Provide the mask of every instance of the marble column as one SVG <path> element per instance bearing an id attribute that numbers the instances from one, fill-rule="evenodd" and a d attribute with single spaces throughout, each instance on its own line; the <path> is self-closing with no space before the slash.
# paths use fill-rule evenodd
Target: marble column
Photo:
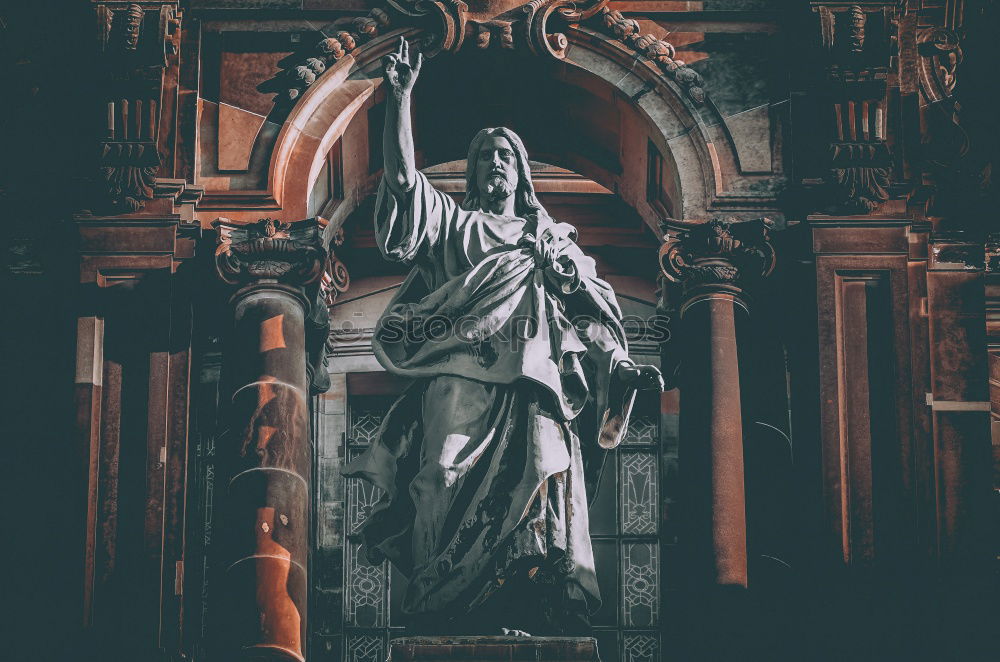
<path id="1" fill-rule="evenodd" d="M 219 609 L 221 634 L 227 659 L 254 660 L 305 660 L 305 652 L 312 451 L 309 434 L 307 325 L 327 256 L 323 234 L 327 222 L 319 218 L 285 224 L 268 219 L 242 226 L 223 219 L 214 222 L 220 239 L 215 262 L 220 278 L 235 289 L 231 299 L 233 322 L 226 348 L 223 377 L 232 394 L 228 410 L 228 432 L 216 451 L 229 482 L 221 525 L 224 531 L 221 564 L 225 578 Z"/>
<path id="2" fill-rule="evenodd" d="M 771 273 L 776 256 L 768 240 L 769 220 L 743 222 L 717 221 L 698 223 L 671 221 L 666 228 L 667 239 L 660 253 L 661 268 L 668 281 L 674 283 L 679 295 L 681 369 L 680 466 L 685 482 L 688 545 L 696 584 L 737 587 L 747 587 L 747 527 L 740 369 L 740 350 L 736 337 L 749 312 L 745 286 Z"/>

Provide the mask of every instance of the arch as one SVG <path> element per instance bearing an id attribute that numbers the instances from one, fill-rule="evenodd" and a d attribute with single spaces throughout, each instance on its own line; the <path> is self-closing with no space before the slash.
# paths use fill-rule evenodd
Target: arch
<path id="1" fill-rule="evenodd" d="M 711 107 L 696 109 L 682 89 L 651 63 L 640 59 L 626 45 L 582 26 L 567 31 L 568 45 L 563 65 L 612 87 L 643 118 L 649 139 L 659 150 L 676 179 L 677 197 L 675 213 L 685 218 L 708 218 L 714 202 L 728 190 L 747 189 L 741 185 L 736 149 L 721 117 L 709 124 L 704 117 L 718 112 Z M 360 110 L 382 84 L 379 60 L 393 49 L 400 35 L 411 40 L 423 36 L 423 28 L 402 28 L 377 36 L 336 62 L 308 88 L 288 114 L 271 151 L 268 182 L 272 193 L 287 217 L 305 218 L 309 188 L 322 168 L 326 154 Z M 624 201 L 633 206 L 654 230 L 663 214 L 645 201 L 645 175 L 630 171 L 631 181 L 619 181 L 618 191 Z"/>

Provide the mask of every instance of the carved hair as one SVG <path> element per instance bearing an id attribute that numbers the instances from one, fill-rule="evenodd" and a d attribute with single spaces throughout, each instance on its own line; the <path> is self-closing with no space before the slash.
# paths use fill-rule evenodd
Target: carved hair
<path id="1" fill-rule="evenodd" d="M 504 138 L 512 145 L 515 155 L 518 177 L 517 187 L 514 192 L 515 200 L 515 213 L 524 218 L 535 218 L 539 216 L 549 216 L 537 198 L 534 191 L 526 149 L 518 135 L 509 129 L 502 127 L 496 128 L 486 128 L 479 131 L 470 143 L 466 171 L 466 196 L 461 205 L 463 209 L 473 211 L 481 209 L 481 193 L 478 187 L 476 171 L 480 149 L 486 138 L 499 136 Z"/>

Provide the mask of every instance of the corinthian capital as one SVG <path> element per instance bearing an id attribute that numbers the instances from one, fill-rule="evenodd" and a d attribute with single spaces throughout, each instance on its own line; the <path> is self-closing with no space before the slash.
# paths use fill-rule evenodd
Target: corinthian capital
<path id="1" fill-rule="evenodd" d="M 669 281 L 681 284 L 687 293 L 697 289 L 717 289 L 737 291 L 753 281 L 767 276 L 774 270 L 776 255 L 769 240 L 770 218 L 750 221 L 738 221 L 734 219 L 711 220 L 707 222 L 665 221 L 666 242 L 661 248 L 659 255 L 662 272 Z"/>
<path id="2" fill-rule="evenodd" d="M 215 257 L 216 270 L 222 280 L 232 285 L 247 284 L 256 281 L 272 281 L 294 286 L 306 286 L 320 278 L 327 260 L 327 251 L 322 233 L 328 222 L 324 219 L 317 217 L 297 222 L 286 223 L 266 218 L 255 223 L 243 224 L 220 218 L 212 223 L 218 233 L 218 244 Z"/>

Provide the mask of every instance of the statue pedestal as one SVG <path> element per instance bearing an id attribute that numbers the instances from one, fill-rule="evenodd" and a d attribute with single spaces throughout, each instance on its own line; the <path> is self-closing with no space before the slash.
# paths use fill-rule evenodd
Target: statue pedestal
<path id="1" fill-rule="evenodd" d="M 600 662 L 595 639 L 583 637 L 518 637 L 496 636 L 426 636 L 393 639 L 390 643 L 388 661 L 393 662 L 519 662 Z"/>

